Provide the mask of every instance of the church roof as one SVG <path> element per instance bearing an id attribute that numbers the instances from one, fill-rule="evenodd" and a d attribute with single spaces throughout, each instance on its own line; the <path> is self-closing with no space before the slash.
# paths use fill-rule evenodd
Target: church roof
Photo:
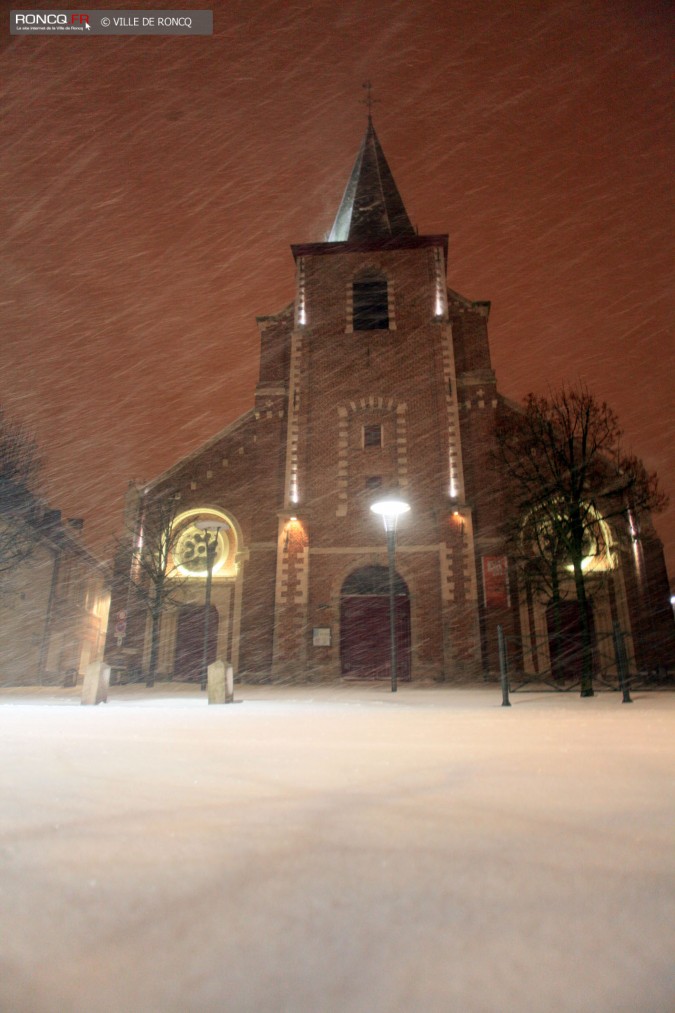
<path id="1" fill-rule="evenodd" d="M 347 242 L 415 236 L 415 232 L 406 211 L 369 115 L 367 129 L 328 239 L 329 242 Z"/>

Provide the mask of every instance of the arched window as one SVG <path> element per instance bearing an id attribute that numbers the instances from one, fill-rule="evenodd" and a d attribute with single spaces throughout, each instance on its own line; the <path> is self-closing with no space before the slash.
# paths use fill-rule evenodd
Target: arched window
<path id="1" fill-rule="evenodd" d="M 238 566 L 236 561 L 237 549 L 237 534 L 231 519 L 222 511 L 209 508 L 192 508 L 178 516 L 173 523 L 171 539 L 172 572 L 184 578 L 206 579 L 208 571 L 207 561 L 209 545 L 213 548 L 212 567 L 212 576 L 231 578 L 237 576 Z M 201 526 L 213 523 L 213 528 Z"/>
<path id="2" fill-rule="evenodd" d="M 353 284 L 353 331 L 361 331 L 383 329 L 389 329 L 389 319 L 388 286 L 386 278 L 380 275 L 369 275 L 355 280 Z"/>

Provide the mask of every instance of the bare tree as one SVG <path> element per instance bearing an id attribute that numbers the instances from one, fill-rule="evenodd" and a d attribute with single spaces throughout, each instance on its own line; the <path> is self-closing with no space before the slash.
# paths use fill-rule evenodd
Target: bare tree
<path id="1" fill-rule="evenodd" d="M 11 571 L 20 563 L 31 555 L 40 536 L 37 527 L 40 517 L 41 503 L 34 492 L 41 470 L 41 462 L 35 442 L 25 427 L 10 420 L 4 408 L 0 405 L 0 577 Z"/>
<path id="2" fill-rule="evenodd" d="M 161 616 L 169 609 L 180 605 L 180 591 L 187 579 L 178 568 L 175 551 L 180 531 L 176 524 L 179 500 L 176 492 L 169 492 L 155 498 L 142 501 L 137 527 L 133 533 L 135 543 L 131 553 L 130 578 L 135 597 L 139 599 L 150 615 L 151 623 L 151 638 L 149 668 L 146 677 L 146 686 L 152 687 L 155 681 L 159 656 Z"/>
<path id="3" fill-rule="evenodd" d="M 522 413 L 513 412 L 497 431 L 499 464 L 506 470 L 519 511 L 521 547 L 525 555 L 531 555 L 531 572 L 550 583 L 552 603 L 560 600 L 560 575 L 571 566 L 579 612 L 581 632 L 581 696 L 593 696 L 592 634 L 583 561 L 605 542 L 600 523 L 616 516 L 664 509 L 668 499 L 659 489 L 656 473 L 649 473 L 637 458 L 624 455 L 621 448 L 622 433 L 616 416 L 606 403 L 597 401 L 584 386 L 564 387 L 547 398 L 529 394 Z"/>

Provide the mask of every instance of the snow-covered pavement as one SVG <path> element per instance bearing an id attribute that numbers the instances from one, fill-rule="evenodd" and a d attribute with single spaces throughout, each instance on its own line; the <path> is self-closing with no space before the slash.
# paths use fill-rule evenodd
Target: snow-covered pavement
<path id="1" fill-rule="evenodd" d="M 109 704 L 83 708 L 75 691 L 0 689 L 0 1009 L 14 1013 L 225 1011 L 229 1013 L 530 1013 L 663 1013 L 675 1007 L 672 967 L 674 932 L 673 774 L 675 693 L 636 694 L 635 704 L 623 706 L 619 693 L 593 697 L 519 693 L 505 709 L 498 688 L 401 687 L 395 696 L 381 686 L 235 687 L 239 705 L 210 707 L 198 689 L 182 687 L 112 687 Z"/>

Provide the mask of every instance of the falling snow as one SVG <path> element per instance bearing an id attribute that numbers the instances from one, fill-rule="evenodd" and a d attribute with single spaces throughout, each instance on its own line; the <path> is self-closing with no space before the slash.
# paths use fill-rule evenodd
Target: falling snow
<path id="1" fill-rule="evenodd" d="M 670 487 L 673 471 L 671 292 L 668 236 L 670 59 L 667 4 L 637 1 L 572 0 L 532 5 L 496 0 L 329 2 L 235 2 L 217 6 L 213 38 L 14 38 L 4 46 L 5 132 L 2 157 L 8 215 L 1 246 L 5 286 L 0 303 L 3 336 L 0 395 L 10 411 L 35 429 L 47 459 L 46 492 L 67 515 L 85 516 L 91 545 L 103 552 L 120 526 L 122 498 L 129 478 L 150 479 L 250 407 L 257 374 L 258 343 L 254 315 L 276 312 L 294 297 L 291 242 L 321 241 L 332 221 L 364 128 L 363 80 L 374 81 L 375 120 L 407 208 L 421 232 L 450 234 L 448 284 L 473 299 L 492 299 L 491 346 L 500 389 L 511 398 L 580 378 L 618 411 L 629 445 Z M 672 564 L 675 560 L 675 509 L 657 520 Z"/>
<path id="2" fill-rule="evenodd" d="M 257 315 L 276 313 L 295 297 L 291 243 L 323 241 L 333 219 L 365 127 L 362 81 L 374 81 L 374 120 L 408 212 L 421 233 L 449 233 L 448 285 L 471 299 L 492 301 L 489 339 L 500 391 L 512 399 L 581 379 L 620 416 L 627 444 L 674 494 L 671 188 L 673 137 L 669 4 L 656 0 L 564 0 L 527 4 L 504 0 L 259 0 L 229 0 L 214 7 L 213 38 L 9 38 L 5 21 L 1 63 L 5 111 L 0 161 L 7 214 L 0 235 L 0 403 L 35 432 L 45 457 L 44 493 L 68 516 L 83 516 L 90 547 L 109 555 L 129 478 L 150 480 L 250 408 L 258 372 Z M 107 707 L 81 708 L 75 691 L 3 690 L 0 696 L 0 929 L 3 938 L 0 1007 L 17 1011 L 142 1010 L 320 1011 L 342 1013 L 473 1011 L 643 1013 L 671 1008 L 672 873 L 672 694 L 650 694 L 623 708 L 617 697 L 520 696 L 509 712 L 498 707 L 492 691 L 403 686 L 396 699 L 372 687 L 238 688 L 241 707 L 209 708 L 194 688 L 116 687 Z M 655 521 L 675 568 L 675 506 Z M 142 9 L 164 9 L 164 0 L 143 0 Z M 118 9 L 118 0 L 98 0 L 97 9 Z"/>

